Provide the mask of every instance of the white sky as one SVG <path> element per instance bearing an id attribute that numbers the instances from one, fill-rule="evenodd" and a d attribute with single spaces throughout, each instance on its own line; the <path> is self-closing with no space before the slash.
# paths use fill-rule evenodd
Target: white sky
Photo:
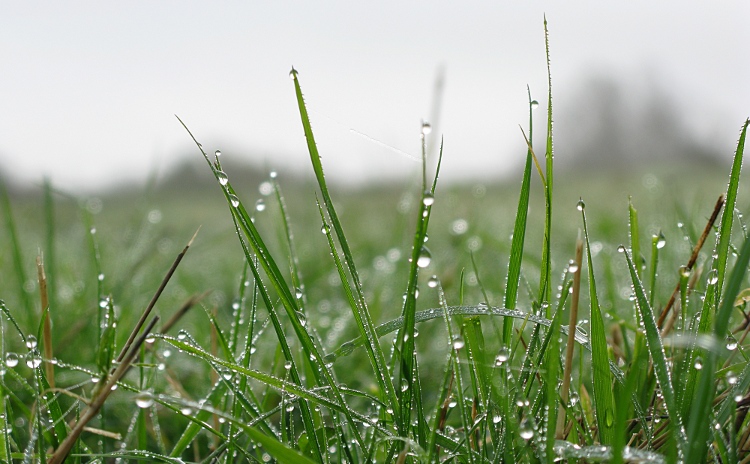
<path id="1" fill-rule="evenodd" d="M 337 1 L 259 2 L 132 1 L 2 2 L 0 26 L 0 169 L 16 181 L 35 182 L 48 174 L 56 185 L 87 190 L 126 180 L 143 181 L 155 167 L 163 173 L 182 158 L 199 155 L 173 115 L 179 115 L 208 150 L 221 149 L 226 156 L 266 162 L 279 171 L 310 168 L 289 72 L 292 64 L 298 71 L 328 175 L 358 181 L 416 171 L 416 162 L 350 131 L 354 129 L 398 149 L 418 156 L 420 120 L 430 116 L 432 85 L 438 66 L 445 65 L 446 83 L 439 130 L 445 137 L 444 175 L 447 179 L 504 173 L 526 156 L 518 125 L 527 123 L 527 83 L 540 103 L 547 99 L 543 14 L 549 20 L 555 114 L 562 118 L 591 73 L 613 75 L 636 90 L 653 80 L 676 99 L 681 115 L 697 133 L 714 138 L 723 151 L 732 151 L 741 125 L 750 113 L 750 68 L 747 49 L 750 2 L 739 0 L 712 2 L 682 0 L 611 2 L 587 1 L 547 2 L 434 1 L 391 1 L 369 2 Z M 544 106 L 538 109 L 537 136 L 542 137 Z"/>

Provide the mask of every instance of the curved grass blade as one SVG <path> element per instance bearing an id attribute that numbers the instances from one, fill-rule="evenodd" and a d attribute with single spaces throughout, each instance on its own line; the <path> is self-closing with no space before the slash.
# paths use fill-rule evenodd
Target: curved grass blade
<path id="1" fill-rule="evenodd" d="M 548 83 L 547 127 L 546 150 L 545 156 L 546 162 L 545 170 L 546 178 L 546 182 L 544 183 L 545 205 L 545 222 L 540 281 L 539 296 L 539 302 L 549 301 L 551 296 L 551 287 L 550 283 L 551 273 L 551 242 L 553 183 L 553 126 L 552 103 L 552 86 L 550 56 L 549 37 L 546 15 L 544 19 L 545 45 L 547 67 Z M 548 305 L 546 317 L 550 317 Z"/>
<path id="2" fill-rule="evenodd" d="M 672 431 L 677 447 L 678 455 L 684 455 L 688 444 L 683 423 L 681 411 L 677 406 L 677 401 L 661 336 L 653 312 L 642 284 L 636 271 L 635 266 L 629 252 L 623 245 L 617 249 L 624 253 L 629 267 L 639 313 L 646 333 L 647 346 L 653 363 L 654 371 L 660 387 L 671 423 Z M 705 424 L 705 414 L 700 420 Z"/>
<path id="3" fill-rule="evenodd" d="M 397 418 L 401 417 L 397 396 L 383 351 L 375 332 L 374 326 L 362 288 L 350 249 L 329 193 L 323 170 L 321 159 L 317 148 L 296 70 L 292 69 L 290 74 L 293 78 L 298 105 L 310 157 L 326 210 L 343 252 L 345 262 L 352 280 L 357 297 L 357 301 L 351 308 L 361 335 L 367 342 L 366 349 L 379 386 L 385 397 L 387 402 Z M 348 280 L 342 274 L 342 282 L 348 294 L 352 293 Z M 400 418 L 397 423 L 399 430 L 404 434 L 406 425 Z M 344 269 L 337 263 L 340 273 Z"/>

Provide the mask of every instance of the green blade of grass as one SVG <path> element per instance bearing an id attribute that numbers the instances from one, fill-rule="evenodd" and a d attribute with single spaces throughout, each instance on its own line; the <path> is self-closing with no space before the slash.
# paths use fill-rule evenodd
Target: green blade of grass
<path id="1" fill-rule="evenodd" d="M 677 405 L 676 397 L 662 340 L 653 312 L 642 284 L 636 271 L 635 266 L 629 252 L 624 246 L 620 246 L 618 250 L 624 252 L 630 272 L 639 312 L 646 334 L 647 345 L 654 368 L 655 375 L 658 381 L 672 426 L 672 431 L 679 455 L 684 455 L 688 445 L 681 412 Z M 705 424 L 705 414 L 700 420 Z"/>
<path id="2" fill-rule="evenodd" d="M 293 69 L 290 74 L 293 78 L 298 105 L 310 157 L 322 197 L 329 217 L 343 252 L 345 261 L 351 278 L 354 282 L 354 287 L 357 297 L 357 302 L 351 308 L 361 335 L 367 342 L 366 349 L 379 386 L 385 397 L 389 406 L 394 412 L 400 432 L 405 433 L 406 423 L 402 420 L 396 393 L 382 348 L 375 333 L 374 324 L 371 317 L 350 249 L 329 193 L 323 170 L 321 159 L 318 152 L 296 70 Z M 347 288 L 347 292 L 351 293 L 348 280 L 342 274 L 342 283 Z M 344 271 L 339 262 L 339 270 Z"/>
<path id="3" fill-rule="evenodd" d="M 551 294 L 550 280 L 551 274 L 551 239 L 552 217 L 553 179 L 553 126 L 552 103 L 552 86 L 550 56 L 549 37 L 546 15 L 544 19 L 545 45 L 547 67 L 548 83 L 547 127 L 546 150 L 545 157 L 546 161 L 546 165 L 545 169 L 546 179 L 544 183 L 545 205 L 545 216 L 544 237 L 542 255 L 539 296 L 539 302 L 549 301 Z M 549 312 L 545 316 L 549 318 Z"/>
<path id="4" fill-rule="evenodd" d="M 721 294 L 723 286 L 729 253 L 731 234 L 739 184 L 742 162 L 743 162 L 745 141 L 748 125 L 750 125 L 750 119 L 747 119 L 742 127 L 731 170 L 725 198 L 725 204 L 721 219 L 717 240 L 717 246 L 715 250 L 716 258 L 713 268 L 718 270 L 718 287 L 717 294 Z"/>
<path id="5" fill-rule="evenodd" d="M 710 432 L 711 422 L 704 419 L 709 416 L 716 387 L 715 378 L 719 355 L 725 353 L 724 342 L 731 314 L 734 308 L 734 301 L 742 286 L 743 281 L 750 258 L 750 240 L 745 240 L 727 284 L 714 323 L 714 336 L 720 348 L 707 351 L 691 410 L 690 420 L 687 431 L 690 445 L 687 462 L 692 463 L 702 462 L 706 454 L 707 439 Z"/>
<path id="6" fill-rule="evenodd" d="M 529 203 L 532 162 L 532 149 L 527 149 L 526 161 L 516 215 L 509 259 L 504 300 L 504 307 L 514 309 L 516 305 L 520 279 Z M 503 345 L 510 346 L 512 337 L 513 319 L 505 318 L 503 322 Z M 533 143 L 533 102 L 530 91 L 527 86 L 529 97 L 529 143 Z"/>
<path id="7" fill-rule="evenodd" d="M 582 200 L 578 204 L 578 209 L 581 211 L 586 249 L 589 285 L 591 332 L 593 390 L 596 412 L 596 417 L 599 433 L 599 439 L 602 444 L 609 445 L 614 442 L 614 422 L 616 415 L 612 386 L 612 378 L 609 367 L 608 349 L 604 324 L 602 315 L 598 300 L 595 278 L 584 204 Z"/>

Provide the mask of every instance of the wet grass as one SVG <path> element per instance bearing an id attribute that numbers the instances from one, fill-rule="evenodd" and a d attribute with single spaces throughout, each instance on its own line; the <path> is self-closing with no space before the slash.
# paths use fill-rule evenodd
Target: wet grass
<path id="1" fill-rule="evenodd" d="M 45 183 L 38 198 L 2 197 L 1 295 L 0 461 L 50 462 L 104 460 L 174 462 L 547 462 L 560 459 L 572 462 L 750 462 L 748 327 L 746 312 L 750 246 L 742 213 L 747 200 L 739 188 L 747 121 L 742 127 L 728 182 L 704 172 L 687 175 L 646 167 L 643 174 L 622 180 L 554 171 L 551 87 L 548 96 L 543 149 L 534 146 L 534 101 L 529 91 L 528 149 L 517 182 L 443 187 L 425 159 L 414 187 L 344 191 L 328 185 L 305 104 L 299 74 L 291 74 L 315 180 L 307 184 L 285 183 L 283 172 L 249 186 L 224 168 L 221 153 L 206 150 L 194 137 L 214 189 L 173 194 L 151 186 L 142 195 L 74 198 Z M 420 134 L 425 152 L 429 126 Z"/>

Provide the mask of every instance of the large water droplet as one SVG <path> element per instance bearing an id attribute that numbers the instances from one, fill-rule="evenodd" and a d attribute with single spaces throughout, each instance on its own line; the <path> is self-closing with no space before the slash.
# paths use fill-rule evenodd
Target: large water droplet
<path id="1" fill-rule="evenodd" d="M 32 349 L 32 350 L 37 347 L 37 341 L 36 337 L 32 335 L 27 335 L 25 344 L 28 349 Z"/>
<path id="2" fill-rule="evenodd" d="M 581 199 L 578 200 L 576 207 L 578 210 L 579 211 L 583 211 L 585 208 L 585 202 Z"/>
<path id="3" fill-rule="evenodd" d="M 286 370 L 290 370 L 292 366 L 292 362 L 290 361 L 286 361 L 284 365 L 284 367 Z"/>
<path id="4" fill-rule="evenodd" d="M 423 196 L 423 197 L 422 201 L 425 206 L 429 206 L 433 205 L 435 200 L 433 194 L 428 192 L 425 192 Z"/>
<path id="5" fill-rule="evenodd" d="M 666 238 L 662 232 L 659 232 L 658 236 L 656 240 L 656 245 L 657 249 L 659 249 L 663 248 L 666 244 Z"/>
<path id="6" fill-rule="evenodd" d="M 534 434 L 534 423 L 532 419 L 527 416 L 524 417 L 519 425 L 519 434 L 523 440 L 527 440 L 531 439 Z"/>
<path id="7" fill-rule="evenodd" d="M 228 182 L 228 178 L 227 174 L 223 171 L 217 171 L 216 174 L 219 183 L 223 186 L 227 184 Z"/>
<path id="8" fill-rule="evenodd" d="M 148 408 L 152 406 L 154 402 L 153 395 L 147 391 L 143 391 L 138 393 L 135 397 L 135 402 L 138 407 L 143 409 Z"/>
<path id="9" fill-rule="evenodd" d="M 537 100 L 532 100 L 530 103 L 531 109 L 535 109 L 538 108 L 539 104 Z"/>
<path id="10" fill-rule="evenodd" d="M 7 352 L 5 358 L 5 362 L 6 366 L 12 368 L 18 365 L 19 361 L 19 358 L 17 354 L 13 352 Z"/>
<path id="11" fill-rule="evenodd" d="M 701 357 L 697 357 L 694 362 L 694 368 L 697 370 L 701 370 L 703 367 L 703 362 Z"/>
<path id="12" fill-rule="evenodd" d="M 627 250 L 626 249 L 624 245 L 619 245 L 617 249 L 618 252 L 623 253 Z"/>
<path id="13" fill-rule="evenodd" d="M 571 273 L 575 273 L 577 272 L 579 268 L 577 263 L 575 261 L 571 260 L 570 260 L 568 264 L 568 272 Z"/>
<path id="14" fill-rule="evenodd" d="M 458 337 L 454 339 L 452 344 L 454 349 L 459 350 L 463 348 L 465 346 L 465 342 L 462 338 Z"/>
<path id="15" fill-rule="evenodd" d="M 262 199 L 258 199 L 255 205 L 255 207 L 256 211 L 261 212 L 265 210 L 266 209 L 266 205 L 264 200 Z"/>
<path id="16" fill-rule="evenodd" d="M 508 361 L 509 357 L 509 352 L 507 348 L 503 346 L 504 347 L 501 347 L 495 359 L 495 365 L 498 366 L 502 365 L 504 362 Z"/>
<path id="17" fill-rule="evenodd" d="M 324 223 L 321 227 L 321 233 L 325 235 L 326 234 L 329 232 L 329 227 L 327 223 Z"/>
<path id="18" fill-rule="evenodd" d="M 216 150 L 214 154 L 215 154 L 215 157 L 219 157 L 223 154 L 222 153 L 220 150 Z"/>
<path id="19" fill-rule="evenodd" d="M 429 250 L 425 247 L 422 247 L 419 256 L 417 260 L 417 266 L 421 268 L 424 268 L 430 265 L 431 261 L 431 254 Z"/>
<path id="20" fill-rule="evenodd" d="M 36 368 L 40 366 L 42 362 L 42 358 L 40 354 L 35 351 L 31 351 L 33 352 L 29 352 L 26 356 L 26 363 L 27 367 L 32 368 Z"/>
<path id="21" fill-rule="evenodd" d="M 434 276 L 431 276 L 427 283 L 428 287 L 433 288 L 437 287 L 439 283 L 438 277 L 436 275 L 432 275 Z"/>
<path id="22" fill-rule="evenodd" d="M 289 73 L 289 75 L 290 79 L 294 80 L 295 79 L 298 72 L 297 72 L 293 67 Z"/>
<path id="23" fill-rule="evenodd" d="M 229 199 L 232 206 L 236 208 L 237 207 L 240 205 L 240 201 L 238 197 L 237 196 L 233 194 L 229 194 Z"/>

